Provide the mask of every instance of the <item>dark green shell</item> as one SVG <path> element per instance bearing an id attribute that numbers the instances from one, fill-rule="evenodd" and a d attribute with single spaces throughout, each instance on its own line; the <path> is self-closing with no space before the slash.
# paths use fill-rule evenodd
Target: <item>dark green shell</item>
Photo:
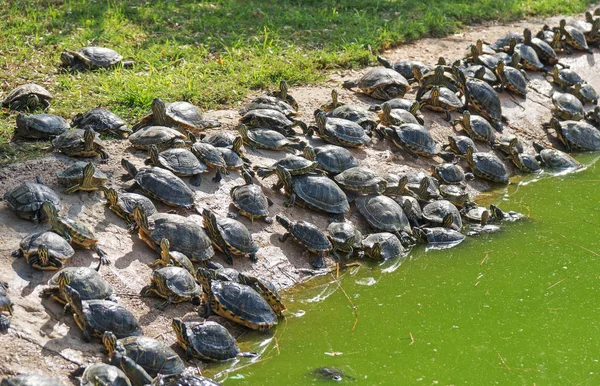
<path id="1" fill-rule="evenodd" d="M 78 161 L 66 168 L 56 173 L 58 179 L 60 184 L 66 185 L 78 183 L 80 182 L 83 176 L 83 170 L 89 164 L 86 162 Z M 94 167 L 94 174 L 92 179 L 94 184 L 98 183 L 102 185 L 108 181 L 108 177 L 105 173 L 98 169 Z"/>
<path id="2" fill-rule="evenodd" d="M 473 78 L 467 78 L 466 84 L 469 94 L 469 101 L 476 110 L 480 112 L 483 116 L 492 120 L 497 121 L 502 118 L 502 110 L 500 100 L 498 95 L 492 87 L 484 81 Z"/>
<path id="3" fill-rule="evenodd" d="M 147 126 L 130 135 L 128 138 L 133 147 L 144 149 L 148 149 L 152 145 L 156 145 L 161 150 L 170 147 L 175 139 L 185 140 L 186 136 L 177 130 L 163 126 Z"/>
<path id="4" fill-rule="evenodd" d="M 564 121 L 560 122 L 561 128 L 560 130 L 561 134 L 559 136 L 565 145 L 577 151 L 596 151 L 600 150 L 600 131 L 592 125 L 582 121 Z"/>
<path id="5" fill-rule="evenodd" d="M 340 173 L 350 168 L 358 166 L 358 161 L 349 150 L 339 146 L 333 145 L 326 145 L 314 148 L 316 155 L 316 160 L 325 171 L 336 174 Z"/>
<path id="6" fill-rule="evenodd" d="M 101 335 L 107 331 L 112 332 L 118 338 L 142 335 L 142 330 L 136 317 L 128 310 L 123 306 L 110 300 L 95 300 L 82 301 L 82 312 L 88 325 L 96 335 Z"/>
<path id="7" fill-rule="evenodd" d="M 15 130 L 15 135 L 23 138 L 34 139 L 46 139 L 60 135 L 67 131 L 70 127 L 67 121 L 61 117 L 51 114 L 39 114 L 27 116 L 20 114 L 17 116 L 16 123 L 17 127 Z"/>
<path id="8" fill-rule="evenodd" d="M 67 267 L 57 273 L 48 281 L 48 285 L 52 288 L 58 289 L 58 278 L 61 273 L 66 274 L 69 279 L 69 286 L 78 292 L 82 300 L 88 300 L 97 299 L 99 300 L 111 298 L 113 294 L 113 289 L 108 282 L 107 283 L 96 270 L 86 267 Z M 64 298 L 64 295 L 60 294 L 58 295 Z"/>
<path id="9" fill-rule="evenodd" d="M 62 260 L 68 259 L 73 256 L 75 252 L 69 243 L 59 235 L 53 232 L 44 231 L 42 232 L 37 232 L 29 234 L 23 238 L 20 244 L 20 248 L 25 257 L 33 254 L 37 254 L 38 247 L 43 244 L 48 248 L 48 255 Z"/>
<path id="10" fill-rule="evenodd" d="M 135 180 L 142 190 L 150 196 L 168 205 L 174 206 L 191 207 L 194 205 L 194 191 L 189 188 L 186 183 L 170 171 L 159 168 L 141 168 L 135 176 Z"/>
<path id="11" fill-rule="evenodd" d="M 260 217 L 265 217 L 269 215 L 269 203 L 267 198 L 263 192 L 260 186 L 252 184 L 246 184 L 232 188 L 231 193 L 232 200 L 234 205 L 243 212 L 247 213 L 253 216 Z"/>
<path id="12" fill-rule="evenodd" d="M 218 229 L 223 239 L 229 247 L 233 249 L 232 253 L 237 254 L 234 252 L 238 251 L 244 254 L 248 253 L 252 254 L 257 252 L 259 248 L 257 243 L 254 242 L 251 234 L 246 227 L 239 221 L 229 218 L 224 217 L 218 219 Z"/>
<path id="13" fill-rule="evenodd" d="M 356 205 L 359 211 L 365 218 L 370 225 L 374 228 L 382 231 L 395 233 L 406 232 L 411 233 L 411 228 L 408 219 L 399 204 L 389 197 L 380 195 L 375 196 L 364 196 L 357 198 Z"/>
<path id="14" fill-rule="evenodd" d="M 392 128 L 393 132 L 392 139 L 396 142 L 405 146 L 416 153 L 423 156 L 430 157 L 436 155 L 440 152 L 439 144 L 432 138 L 430 133 L 422 126 L 417 124 L 412 124 L 404 124 L 398 127 Z"/>
<path id="15" fill-rule="evenodd" d="M 117 367 L 102 363 L 96 363 L 87 367 L 82 376 L 81 381 L 81 386 L 98 386 L 104 384 L 104 385 L 119 386 L 131 386 L 131 383 L 123 371 Z"/>
<path id="16" fill-rule="evenodd" d="M 150 217 L 148 221 L 153 221 L 154 225 L 151 229 L 151 237 L 157 245 L 160 245 L 161 240 L 166 237 L 169 241 L 171 250 L 180 252 L 186 255 L 192 260 L 201 261 L 209 259 L 214 255 L 214 250 L 211 242 L 201 225 L 201 221 L 195 221 L 188 217 L 165 213 L 158 213 Z"/>
<path id="17" fill-rule="evenodd" d="M 43 211 L 41 211 L 42 204 L 46 201 L 50 201 L 55 206 L 58 212 L 62 207 L 61 200 L 53 190 L 47 186 L 42 184 L 30 182 L 26 182 L 8 191 L 4 195 L 4 200 L 12 210 L 16 211 L 18 216 L 28 220 L 44 220 L 46 217 Z"/>
<path id="18" fill-rule="evenodd" d="M 99 108 L 94 108 L 82 114 L 78 114 L 73 118 L 72 123 L 73 127 L 79 128 L 84 130 L 90 128 L 99 133 L 106 132 L 111 132 L 126 137 L 131 133 L 131 129 L 127 128 L 127 124 L 119 117 L 111 111 Z"/>
<path id="19" fill-rule="evenodd" d="M 371 258 L 387 260 L 393 258 L 403 256 L 404 252 L 404 248 L 397 236 L 391 233 L 384 232 L 382 233 L 374 233 L 369 235 L 363 239 L 362 244 L 366 255 Z M 372 250 L 376 243 L 381 244 L 381 255 L 375 256 Z"/>
<path id="20" fill-rule="evenodd" d="M 339 187 L 336 183 L 327 177 L 314 175 L 293 176 L 293 192 L 297 195 L 297 199 L 299 198 L 310 207 L 329 213 L 346 213 L 349 209 L 349 204 L 346 195 Z"/>
<path id="21" fill-rule="evenodd" d="M 201 296 L 201 289 L 195 279 L 187 269 L 179 267 L 170 266 L 157 269 L 154 271 L 152 280 L 161 296 L 167 298 L 173 294 L 184 299 L 190 299 L 195 296 Z M 162 293 L 161 290 L 170 291 L 171 293 Z"/>
<path id="22" fill-rule="evenodd" d="M 366 134 L 364 129 L 357 123 L 345 119 L 333 118 L 328 118 L 326 122 L 325 130 L 319 134 L 324 140 L 335 145 L 350 147 L 359 147 L 371 141 L 370 137 Z"/>
<path id="23" fill-rule="evenodd" d="M 196 324 L 186 324 L 187 335 L 184 337 L 192 349 L 193 355 L 197 356 L 203 359 L 216 360 L 228 360 L 236 357 L 240 352 L 236 341 L 226 328 L 215 322 L 209 321 Z"/>
<path id="24" fill-rule="evenodd" d="M 332 249 L 332 245 L 326 235 L 317 227 L 315 225 L 305 221 L 299 221 L 295 222 L 292 222 L 288 230 L 293 238 L 300 244 L 311 251 L 316 253 L 329 251 Z"/>
<path id="25" fill-rule="evenodd" d="M 350 168 L 335 176 L 334 179 L 342 188 L 353 193 L 366 194 L 376 194 L 379 190 L 383 191 L 384 189 L 379 186 L 384 181 L 376 173 L 369 169 L 360 166 L 358 167 Z"/>
<path id="26" fill-rule="evenodd" d="M 462 228 L 462 220 L 459 211 L 454 204 L 447 200 L 438 200 L 427 204 L 422 208 L 423 218 L 431 224 L 434 225 L 441 225 L 445 216 L 451 213 L 453 220 L 452 229 L 459 230 Z"/>
<path id="27" fill-rule="evenodd" d="M 161 342 L 151 338 L 143 336 L 135 336 L 117 340 L 117 351 L 127 356 L 140 366 L 152 377 L 156 377 L 159 373 L 166 374 L 179 374 L 184 371 L 185 365 L 179 355 L 168 346 Z"/>
<path id="28" fill-rule="evenodd" d="M 486 152 L 473 153 L 473 163 L 469 162 L 474 174 L 478 176 L 495 182 L 504 183 L 508 183 L 509 177 L 508 170 L 502 161 L 494 154 Z"/>

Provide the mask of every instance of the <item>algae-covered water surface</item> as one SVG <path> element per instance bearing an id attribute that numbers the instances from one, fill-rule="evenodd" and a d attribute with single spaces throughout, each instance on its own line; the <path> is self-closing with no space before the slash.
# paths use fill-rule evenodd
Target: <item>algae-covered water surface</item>
<path id="1" fill-rule="evenodd" d="M 285 294 L 289 311 L 274 335 L 255 334 L 254 350 L 265 348 L 260 360 L 250 366 L 236 365 L 238 369 L 228 374 L 226 385 L 255 385 L 274 384 L 299 385 L 328 383 L 313 374 L 313 369 L 325 366 L 336 367 L 344 372 L 342 383 L 371 384 L 600 384 L 600 308 L 597 300 L 600 288 L 600 169 L 593 156 L 583 155 L 579 160 L 591 166 L 580 172 L 563 176 L 543 176 L 513 184 L 487 198 L 507 210 L 516 210 L 529 216 L 526 220 L 504 225 L 502 233 L 469 238 L 458 247 L 448 250 L 426 252 L 421 248 L 416 249 L 402 262 L 389 262 L 384 265 L 365 264 L 342 271 L 337 282 L 330 276 L 315 279 Z"/>

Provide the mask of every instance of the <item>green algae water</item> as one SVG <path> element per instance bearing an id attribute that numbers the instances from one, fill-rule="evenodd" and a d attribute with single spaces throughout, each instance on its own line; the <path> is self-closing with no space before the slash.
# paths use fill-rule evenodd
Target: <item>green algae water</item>
<path id="1" fill-rule="evenodd" d="M 506 210 L 515 210 L 528 215 L 528 219 L 504 225 L 502 233 L 469 238 L 458 247 L 448 250 L 426 252 L 421 248 L 414 249 L 404 261 L 379 266 L 374 264 L 350 268 L 341 273 L 338 283 L 330 276 L 315 279 L 285 294 L 289 315 L 271 336 L 253 333 L 242 340 L 256 339 L 253 349 L 263 351 L 261 359 L 251 365 L 241 362 L 225 378 L 223 370 L 216 368 L 206 374 L 217 375 L 227 385 L 300 385 L 333 383 L 312 375 L 313 368 L 332 366 L 342 370 L 347 376 L 340 383 L 377 385 L 382 384 L 561 384 L 600 385 L 600 239 L 600 168 L 591 154 L 578 158 L 590 166 L 583 171 L 563 176 L 545 176 L 511 185 L 487 197 L 488 201 L 497 203 Z"/>

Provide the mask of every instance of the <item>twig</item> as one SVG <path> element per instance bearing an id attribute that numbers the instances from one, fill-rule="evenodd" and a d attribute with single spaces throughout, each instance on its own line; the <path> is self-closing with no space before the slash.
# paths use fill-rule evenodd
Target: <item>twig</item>
<path id="1" fill-rule="evenodd" d="M 488 259 L 489 253 L 486 253 L 485 257 L 483 259 L 480 263 L 480 265 L 483 265 Z"/>
<path id="2" fill-rule="evenodd" d="M 511 369 L 506 363 L 504 359 L 498 351 L 497 353 L 503 365 L 510 371 Z"/>
<path id="3" fill-rule="evenodd" d="M 351 299 L 346 292 L 337 279 L 330 274 L 338 286 L 339 290 L 340 289 L 351 305 L 353 309 L 353 313 L 355 316 L 355 321 L 352 328 L 351 333 L 352 336 L 358 323 L 358 308 Z"/>
<path id="4" fill-rule="evenodd" d="M 572 242 L 569 241 L 569 243 L 578 247 L 591 253 L 596 256 L 600 257 L 600 254 L 580 245 L 576 243 Z M 568 240 L 568 238 L 560 233 L 556 232 L 553 233 L 555 233 Z"/>
<path id="5" fill-rule="evenodd" d="M 278 355 L 280 355 L 280 350 L 277 337 L 274 337 L 275 345 Z"/>
<path id="6" fill-rule="evenodd" d="M 411 345 L 415 343 L 415 341 L 414 337 L 410 331 L 409 333 L 411 340 L 410 344 L 408 345 Z"/>
<path id="7" fill-rule="evenodd" d="M 567 279 L 569 277 L 566 277 L 553 284 L 548 287 L 547 290 L 548 290 L 561 283 Z"/>

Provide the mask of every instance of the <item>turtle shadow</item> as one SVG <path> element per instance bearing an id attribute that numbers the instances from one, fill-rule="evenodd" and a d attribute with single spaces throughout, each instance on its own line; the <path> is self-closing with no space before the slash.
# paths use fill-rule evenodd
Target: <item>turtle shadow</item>
<path id="1" fill-rule="evenodd" d="M 301 268 L 312 269 L 310 262 L 316 259 L 316 255 L 311 253 L 294 241 L 291 236 L 284 242 L 280 241 L 279 237 L 283 235 L 282 233 L 274 233 L 269 237 L 269 241 L 273 247 L 278 248 L 280 253 L 288 260 L 290 264 L 296 268 Z"/>
<path id="2" fill-rule="evenodd" d="M 144 264 L 148 265 L 152 263 L 159 258 L 159 254 L 151 248 L 143 241 L 138 238 L 132 237 L 132 247 L 131 251 L 119 257 L 117 260 L 113 261 L 114 267 L 118 269 L 125 269 L 129 267 L 134 261 L 138 261 Z"/>
<path id="3" fill-rule="evenodd" d="M 34 292 L 37 286 L 46 284 L 48 280 L 54 273 L 50 274 L 46 272 L 38 270 L 29 266 L 26 261 L 25 257 L 15 258 L 9 257 L 15 260 L 11 264 L 11 266 L 18 277 L 27 282 L 27 285 L 21 289 L 19 296 L 22 297 L 26 297 Z"/>

